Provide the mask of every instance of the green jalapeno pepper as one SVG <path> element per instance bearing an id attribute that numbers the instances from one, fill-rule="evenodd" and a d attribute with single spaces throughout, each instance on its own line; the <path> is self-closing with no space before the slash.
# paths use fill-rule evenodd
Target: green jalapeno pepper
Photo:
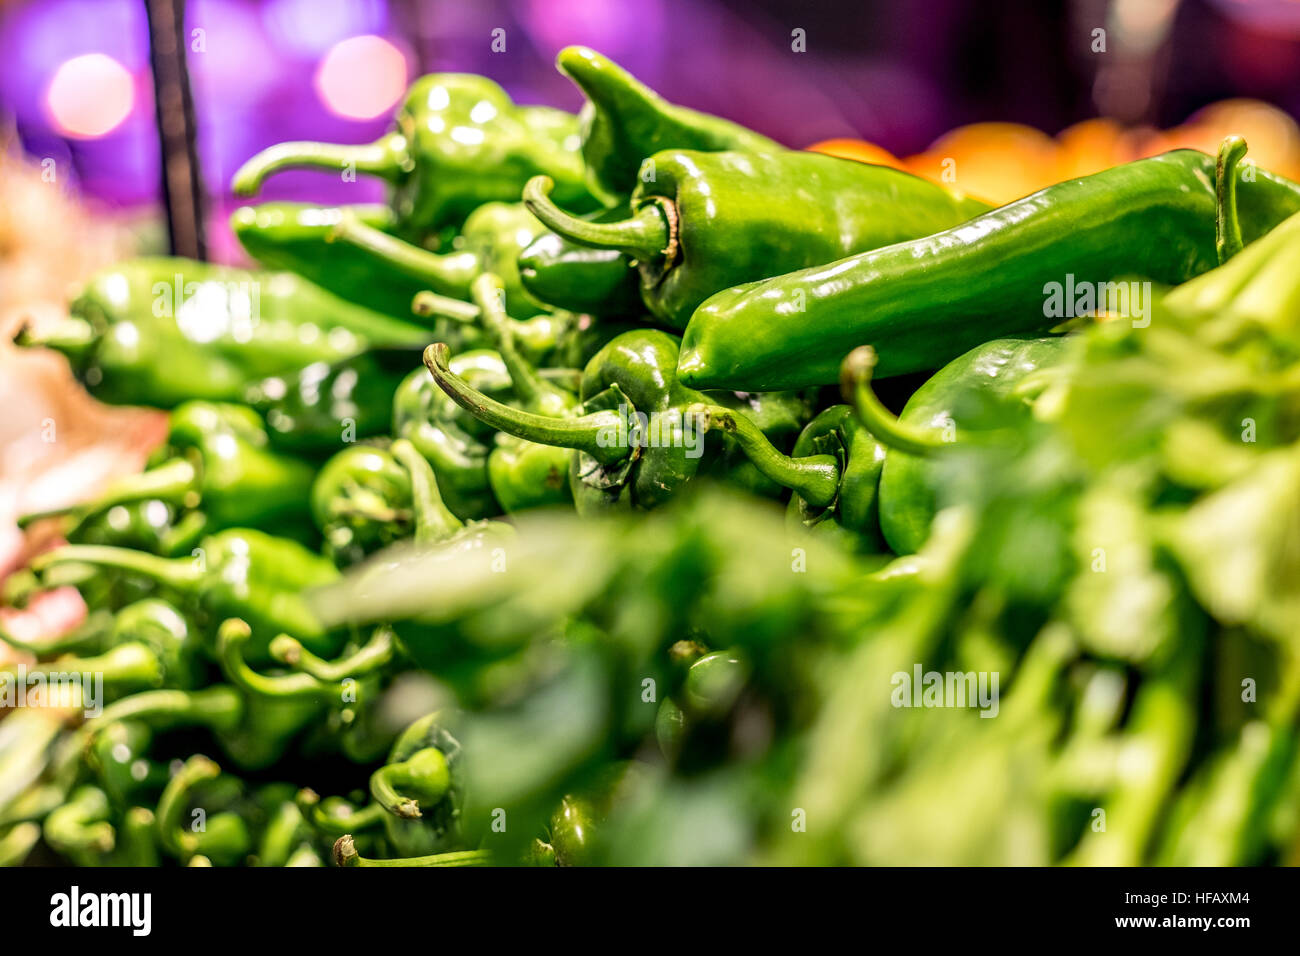
<path id="1" fill-rule="evenodd" d="M 230 218 L 231 229 L 247 253 L 264 268 L 295 273 L 343 299 L 400 319 L 408 316 L 410 299 L 424 287 L 399 270 L 387 269 L 385 263 L 346 243 L 333 242 L 335 230 L 347 215 L 376 230 L 391 234 L 396 226 L 393 211 L 384 205 L 362 205 L 323 207 L 301 202 L 269 202 L 237 209 Z"/>
<path id="2" fill-rule="evenodd" d="M 643 310 L 639 276 L 632 258 L 617 248 L 599 248 L 577 243 L 553 231 L 545 231 L 518 254 L 517 265 L 521 285 L 535 298 L 554 308 L 602 316 L 639 316 Z M 617 222 L 628 217 L 626 205 L 618 205 L 581 218 L 595 224 Z"/>
<path id="3" fill-rule="evenodd" d="M 697 405 L 692 411 L 707 428 L 720 428 L 734 440 L 762 475 L 793 492 L 788 509 L 791 522 L 818 533 L 845 538 L 848 546 L 863 550 L 877 550 L 880 543 L 878 508 L 878 484 L 885 457 L 885 447 L 862 425 L 850 405 L 835 405 L 819 413 L 801 432 L 790 455 L 782 454 L 742 412 Z"/>
<path id="4" fill-rule="evenodd" d="M 886 544 L 897 554 L 913 554 L 924 544 L 936 511 L 934 455 L 980 436 L 988 437 L 1014 429 L 1029 418 L 1034 374 L 1060 363 L 1066 353 L 1068 337 L 998 339 L 982 344 L 946 364 L 913 394 L 896 420 L 879 402 L 868 387 L 875 358 L 867 348 L 856 350 L 844 361 L 846 386 L 853 394 L 857 416 L 874 436 L 889 449 L 879 476 L 879 523 Z"/>
<path id="5" fill-rule="evenodd" d="M 491 271 L 501 276 L 507 293 L 507 308 L 518 317 L 531 317 L 546 307 L 525 290 L 520 281 L 517 261 L 520 253 L 546 230 L 523 204 L 494 202 L 479 207 L 469 216 L 457 241 L 458 251 L 442 254 L 431 252 L 368 225 L 355 216 L 345 214 L 330 234 L 334 243 L 348 246 L 375 262 L 384 272 L 402 275 L 422 289 L 453 298 L 469 299 L 472 280 L 480 272 Z"/>
<path id="6" fill-rule="evenodd" d="M 1203 273 L 1217 264 L 1215 159 L 1194 150 L 1178 150 L 1058 184 L 934 235 L 851 256 L 833 263 L 719 292 L 696 309 L 684 334 L 679 370 L 683 382 L 696 387 L 788 388 L 835 382 L 842 357 L 857 345 L 872 344 L 880 357 L 880 377 L 937 367 L 978 344 L 1002 336 L 1051 329 L 1068 316 L 1107 309 L 1110 301 L 1137 317 L 1145 307 L 1126 279 L 1174 284 Z M 1237 198 L 1243 237 L 1255 239 L 1300 208 L 1300 185 L 1260 169 L 1252 182 L 1241 182 Z"/>
<path id="7" fill-rule="evenodd" d="M 579 513 L 589 513 L 613 506 L 651 508 L 665 501 L 700 470 L 705 453 L 703 433 L 683 414 L 690 406 L 708 399 L 704 394 L 680 385 L 674 372 L 678 347 L 677 338 L 659 330 L 646 329 L 628 332 L 613 339 L 593 357 L 584 371 L 581 392 L 584 415 L 565 417 L 529 413 L 501 404 L 478 392 L 451 372 L 447 347 L 439 343 L 426 349 L 425 362 L 434 378 L 454 401 L 489 425 L 521 439 L 575 450 L 570 469 L 570 486 Z M 759 402 L 756 396 L 717 395 L 717 404 L 756 408 L 759 418 L 771 411 L 782 427 L 789 422 L 786 396 L 771 396 L 771 402 Z M 759 428 L 773 424 L 764 420 Z"/>
<path id="8" fill-rule="evenodd" d="M 413 83 L 395 118 L 395 130 L 374 143 L 354 146 L 306 142 L 286 142 L 270 147 L 247 161 L 236 173 L 231 186 L 236 195 L 253 195 L 270 173 L 287 168 L 312 168 L 337 173 L 350 170 L 384 179 L 391 187 L 390 199 L 397 233 L 416 240 L 447 225 L 458 226 L 472 211 L 488 201 L 516 201 L 526 180 L 536 174 L 552 175 L 577 205 L 586 199 L 577 117 L 548 107 L 518 107 L 498 84 L 484 77 L 449 72 L 425 75 Z"/>
<path id="9" fill-rule="evenodd" d="M 340 444 L 381 435 L 389 429 L 394 395 L 420 352 L 406 348 L 374 348 L 334 363 L 316 362 L 291 374 L 272 376 L 249 386 L 244 395 L 245 402 L 262 414 L 272 446 L 292 453 L 309 455 L 337 451 Z"/>
<path id="10" fill-rule="evenodd" d="M 71 306 L 71 317 L 37 335 L 27 328 L 18 334 L 18 344 L 51 347 L 67 355 L 80 379 L 97 398 L 115 404 L 139 404 L 168 408 L 187 400 L 238 401 L 249 382 L 320 361 L 337 361 L 370 345 L 423 344 L 428 332 L 409 322 L 390 318 L 344 301 L 291 274 L 252 272 L 173 258 L 143 258 L 119 264 L 92 277 Z"/>
<path id="11" fill-rule="evenodd" d="M 626 199 L 633 192 L 642 160 L 665 149 L 689 149 L 705 151 L 735 150 L 756 153 L 781 152 L 781 145 L 737 124 L 666 101 L 612 61 L 587 47 L 571 46 L 558 52 L 556 67 L 580 88 L 588 100 L 580 114 L 582 126 L 582 153 L 591 190 L 609 204 Z"/>
<path id="12" fill-rule="evenodd" d="M 352 444 L 325 462 L 311 487 L 310 500 L 313 519 L 324 537 L 326 554 L 338 565 L 353 564 L 379 548 L 412 535 L 410 476 L 384 448 Z"/>
<path id="13" fill-rule="evenodd" d="M 498 434 L 487 460 L 488 478 L 494 497 L 506 513 L 571 501 L 568 482 L 570 452 L 566 449 L 530 442 L 508 435 Z M 474 282 L 472 292 L 482 323 L 506 367 L 516 404 L 524 411 L 537 415 L 562 416 L 573 414 L 579 405 L 577 396 L 542 377 L 515 346 L 512 323 L 502 306 L 506 293 L 499 277 L 492 273 L 483 273 Z"/>
<path id="14" fill-rule="evenodd" d="M 203 529 L 211 532 L 237 525 L 273 526 L 282 521 L 292 526 L 305 512 L 305 497 L 312 480 L 312 468 L 304 462 L 269 450 L 267 432 L 256 412 L 242 406 L 194 401 L 179 405 L 170 413 L 168 440 L 150 459 L 163 461 L 142 473 L 117 479 L 97 498 L 69 509 L 24 516 L 21 524 L 69 511 L 75 524 L 116 505 L 157 498 L 177 507 L 204 514 Z"/>
<path id="15" fill-rule="evenodd" d="M 169 559 L 121 548 L 90 545 L 66 545 L 41 554 L 31 564 L 40 573 L 63 564 L 76 563 L 128 571 L 155 582 L 174 595 L 194 600 L 211 627 L 228 617 L 241 617 L 251 623 L 259 637 L 253 656 L 260 661 L 266 660 L 267 641 L 282 632 L 296 638 L 315 653 L 332 653 L 342 641 L 320 624 L 303 598 L 303 590 L 335 580 L 339 574 L 333 563 L 293 541 L 252 529 L 229 529 L 202 539 L 194 557 Z"/>
<path id="16" fill-rule="evenodd" d="M 669 327 L 682 330 L 697 307 L 713 294 L 733 286 L 837 260 L 849 255 L 940 232 L 989 209 L 985 203 L 956 196 L 940 186 L 898 170 L 807 152 L 784 151 L 774 154 L 669 150 L 647 156 L 631 198 L 631 216 L 619 222 L 587 222 L 565 213 L 548 199 L 549 184 L 542 178 L 531 180 L 524 190 L 525 204 L 541 222 L 568 240 L 628 254 L 639 268 L 643 301 L 651 313 Z"/>

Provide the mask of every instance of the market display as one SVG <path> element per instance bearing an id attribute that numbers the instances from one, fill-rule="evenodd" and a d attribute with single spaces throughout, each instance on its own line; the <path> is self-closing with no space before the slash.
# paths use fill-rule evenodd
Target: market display
<path id="1" fill-rule="evenodd" d="M 1300 864 L 1300 184 L 1250 163 L 1244 139 L 1228 137 L 1215 156 L 1183 148 L 1059 182 L 998 208 L 896 168 L 785 147 L 733 123 L 668 103 L 604 55 L 572 46 L 556 62 L 587 98 L 581 114 L 517 105 L 489 78 L 440 72 L 415 81 L 385 138 L 364 146 L 285 142 L 250 159 L 233 180 L 244 197 L 282 168 L 350 169 L 388 182 L 387 205 L 252 204 L 235 212 L 231 226 L 259 271 L 161 257 L 122 262 L 90 279 L 59 326 L 19 332 L 19 345 L 60 350 L 93 396 L 167 411 L 167 436 L 144 468 L 82 502 L 23 516 L 62 539 L 4 582 L 8 605 L 73 585 L 89 609 L 75 630 L 41 641 L 0 632 L 19 657 L 0 678 L 0 866 L 47 854 L 66 864 L 203 866 Z"/>

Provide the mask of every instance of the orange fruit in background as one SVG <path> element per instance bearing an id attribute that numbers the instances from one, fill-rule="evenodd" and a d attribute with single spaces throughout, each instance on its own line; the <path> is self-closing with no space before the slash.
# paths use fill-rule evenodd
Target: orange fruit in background
<path id="1" fill-rule="evenodd" d="M 1058 147 L 1056 177 L 1057 182 L 1093 174 L 1138 158 L 1138 150 L 1131 133 L 1115 121 L 1108 119 L 1091 119 L 1069 126 L 1057 136 Z"/>
<path id="2" fill-rule="evenodd" d="M 1291 178 L 1300 177 L 1300 128 L 1291 116 L 1267 103 L 1249 99 L 1232 99 L 1213 104 L 1195 113 L 1182 126 L 1148 136 L 1141 145 L 1140 156 L 1148 156 L 1178 148 L 1195 148 L 1214 155 L 1224 137 L 1233 134 L 1244 136 L 1249 149 L 1247 156 L 1260 166 Z"/>
<path id="3" fill-rule="evenodd" d="M 886 150 L 868 141 L 848 138 L 834 138 L 815 143 L 807 147 L 807 150 L 856 161 L 902 169 L 904 165 L 903 161 Z"/>
<path id="4" fill-rule="evenodd" d="M 906 168 L 923 177 L 993 203 L 1002 204 L 1024 196 L 1056 182 L 1058 145 L 1052 138 L 1032 127 L 1010 123 L 979 123 L 957 128 L 941 137 L 925 152 L 908 158 Z"/>

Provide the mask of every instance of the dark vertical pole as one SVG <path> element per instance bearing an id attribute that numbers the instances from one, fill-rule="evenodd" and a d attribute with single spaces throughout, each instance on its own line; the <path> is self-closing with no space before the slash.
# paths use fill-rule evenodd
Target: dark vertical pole
<path id="1" fill-rule="evenodd" d="M 184 19 L 184 0 L 145 0 L 149 24 L 151 65 L 154 81 L 157 124 L 161 150 L 163 195 L 167 216 L 170 243 L 173 254 L 198 259 L 206 259 L 206 244 L 203 223 L 203 199 L 196 145 L 196 127 L 186 59 L 187 48 Z"/>

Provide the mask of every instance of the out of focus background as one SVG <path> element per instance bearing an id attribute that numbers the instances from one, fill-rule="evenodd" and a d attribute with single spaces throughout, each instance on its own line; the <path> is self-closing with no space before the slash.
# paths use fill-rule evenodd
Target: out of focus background
<path id="1" fill-rule="evenodd" d="M 270 143 L 297 138 L 363 143 L 383 133 L 410 80 L 428 71 L 478 71 L 500 82 L 517 101 L 578 109 L 579 93 L 551 64 L 561 46 L 585 43 L 614 58 L 670 99 L 744 123 L 788 145 L 901 166 L 993 201 L 1008 201 L 1053 182 L 1182 145 L 1212 150 L 1227 131 L 1246 135 L 1254 161 L 1300 179 L 1300 3 L 1295 0 L 821 0 L 184 0 L 0 0 L 0 401 L 8 412 L 0 422 L 0 577 L 30 550 L 10 521 L 25 505 L 88 493 L 116 473 L 136 467 L 163 430 L 157 413 L 99 407 L 74 386 L 61 359 L 49 354 L 17 353 L 6 346 L 18 326 L 59 316 L 77 279 L 123 255 L 173 251 L 224 261 L 243 261 L 229 229 L 231 175 L 244 160 Z M 381 198 L 381 184 L 307 171 L 275 176 L 263 197 L 354 203 Z M 46 441 L 54 421 L 78 433 Z"/>

